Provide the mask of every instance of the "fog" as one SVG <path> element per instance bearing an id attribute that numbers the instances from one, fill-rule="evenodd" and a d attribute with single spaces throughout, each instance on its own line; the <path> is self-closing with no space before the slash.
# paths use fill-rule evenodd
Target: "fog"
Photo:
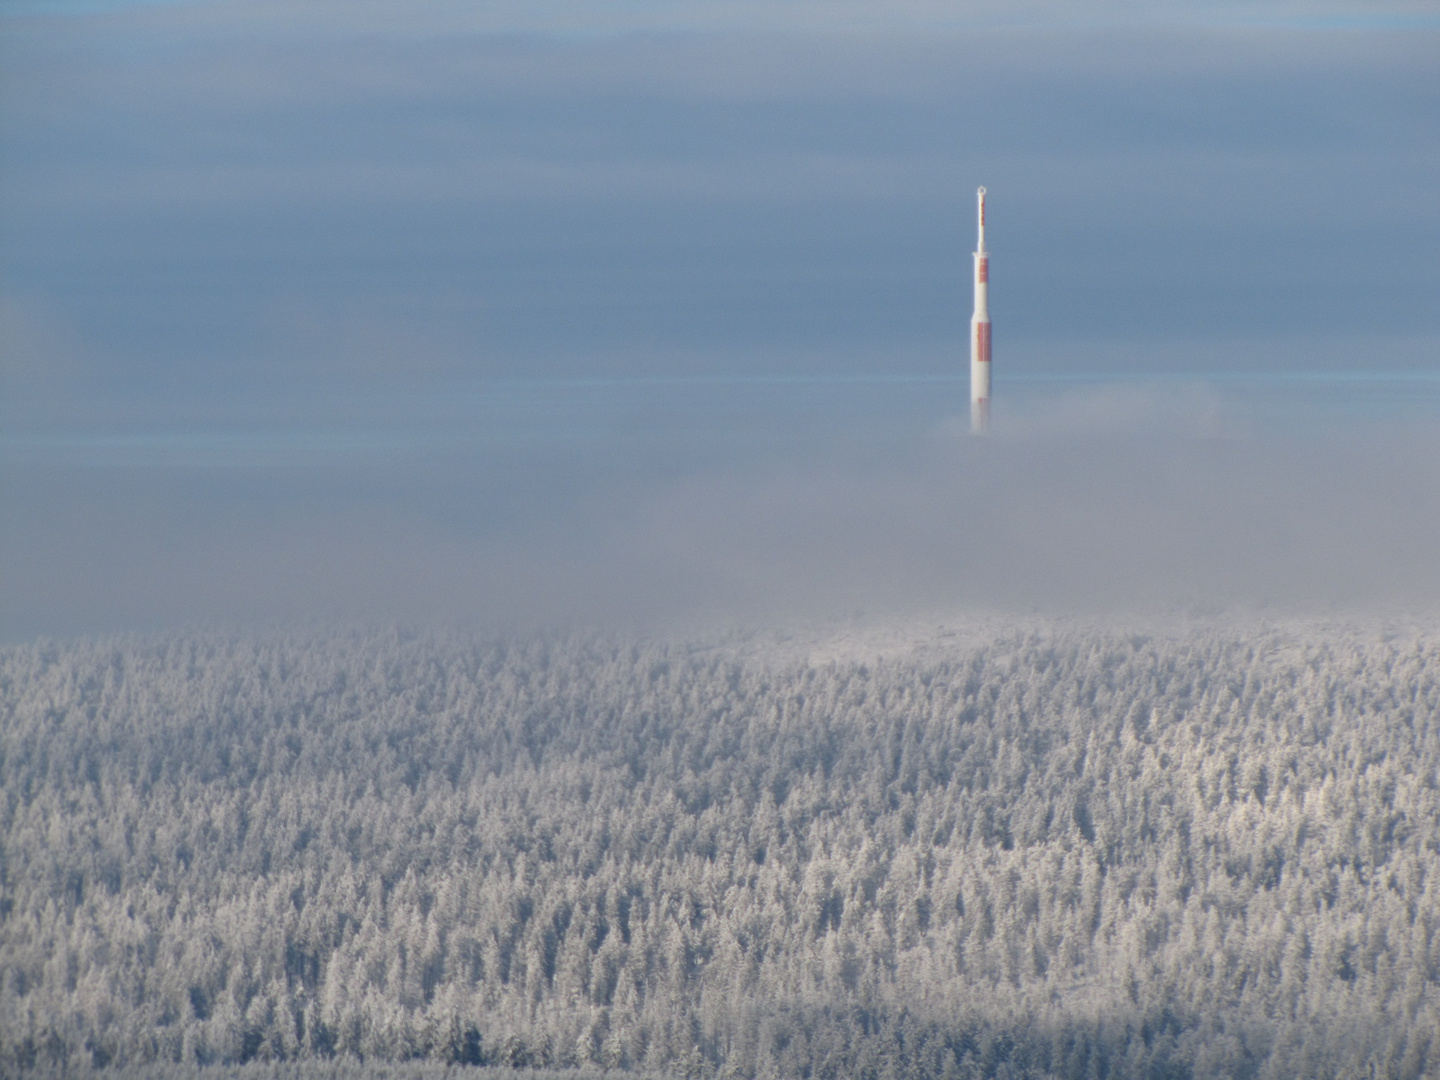
<path id="1" fill-rule="evenodd" d="M 1440 439 L 1433 424 L 1357 424 L 1321 433 L 1263 426 L 1213 389 L 1115 387 L 1046 396 L 1001 415 L 994 437 L 975 441 L 952 418 L 915 435 L 896 425 L 842 434 L 816 426 L 776 436 L 754 429 L 696 430 L 613 430 L 573 445 L 445 451 L 316 444 L 283 450 L 308 462 L 16 469 L 8 481 L 6 612 L 13 631 L 320 618 L 430 620 L 522 628 L 568 621 L 776 620 L 971 607 L 1025 611 L 1418 610 L 1440 599 Z M 106 452 L 184 457 L 184 448 L 132 446 Z M 249 452 L 275 454 L 274 439 L 260 439 Z"/>
<path id="2" fill-rule="evenodd" d="M 1113 9 L 1012 6 L 981 22 L 910 4 L 885 21 L 867 4 L 765 17 L 744 6 L 619 7 L 603 19 L 563 5 L 520 9 L 198 3 L 77 10 L 30 4 L 5 18 L 0 210 L 3 370 L 0 453 L 0 630 L 11 638 L 122 627 L 354 618 L 533 624 L 815 617 L 972 606 L 1021 611 L 1428 607 L 1440 588 L 1440 429 L 1435 361 L 1440 335 L 1433 10 L 1302 5 L 1271 9 L 1182 4 L 1143 21 Z M 971 191 L 990 187 L 997 424 L 990 440 L 963 433 Z"/>

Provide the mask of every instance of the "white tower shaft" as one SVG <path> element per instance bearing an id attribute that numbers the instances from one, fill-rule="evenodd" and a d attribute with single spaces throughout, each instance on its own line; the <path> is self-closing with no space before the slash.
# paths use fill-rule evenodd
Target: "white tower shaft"
<path id="1" fill-rule="evenodd" d="M 978 212 L 978 243 L 974 258 L 974 304 L 971 326 L 970 375 L 972 432 L 982 433 L 988 430 L 991 392 L 991 327 L 988 311 L 988 255 L 985 244 L 985 187 L 980 187 L 977 192 Z"/>

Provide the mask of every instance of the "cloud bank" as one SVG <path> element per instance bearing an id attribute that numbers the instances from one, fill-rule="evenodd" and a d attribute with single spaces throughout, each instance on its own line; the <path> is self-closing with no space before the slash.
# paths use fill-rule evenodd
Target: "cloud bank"
<path id="1" fill-rule="evenodd" d="M 142 623 L 345 617 L 526 622 L 746 618 L 959 605 L 1028 609 L 1432 604 L 1436 592 L 1433 370 L 1440 333 L 1440 221 L 1432 6 L 1357 9 L 1316 5 L 1248 8 L 1180 4 L 1134 19 L 1113 8 L 1007 7 L 1000 13 L 903 4 L 881 28 L 870 5 L 702 6 L 580 6 L 244 4 L 121 5 L 96 15 L 11 17 L 4 38 L 0 188 L 0 494 L 4 627 L 10 636 Z M 990 187 L 1000 435 L 982 444 L 959 437 L 973 186 Z"/>
<path id="2" fill-rule="evenodd" d="M 1434 424 L 1371 426 L 1354 423 L 1329 433 L 1280 432 L 1245 422 L 1233 402 L 1203 389 L 1175 392 L 1120 387 L 1039 399 L 1000 418 L 996 438 L 976 441 L 943 425 L 921 436 L 874 429 L 851 439 L 814 433 L 779 447 L 731 438 L 721 447 L 669 432 L 545 454 L 494 454 L 365 467 L 35 470 L 7 486 L 5 609 L 11 634 L 116 625 L 324 619 L 439 620 L 503 628 L 578 622 L 770 621 L 973 608 L 1044 612 L 1422 611 L 1440 601 L 1440 431 Z"/>

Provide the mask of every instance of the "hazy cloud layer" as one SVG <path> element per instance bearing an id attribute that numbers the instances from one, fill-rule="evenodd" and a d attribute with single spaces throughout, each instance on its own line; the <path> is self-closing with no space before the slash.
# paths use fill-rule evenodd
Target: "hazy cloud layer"
<path id="1" fill-rule="evenodd" d="M 50 328 L 86 366 L 90 395 L 135 402 L 183 389 L 199 400 L 246 395 L 260 409 L 297 393 L 349 398 L 388 378 L 648 372 L 951 370 L 964 334 L 973 186 L 992 188 L 996 335 L 1013 370 L 1065 362 L 1052 344 L 1145 342 L 1149 365 L 1193 367 L 1194 352 L 1173 360 L 1155 343 L 1214 342 L 1204 369 L 1229 368 L 1226 347 L 1251 338 L 1440 337 L 1437 266 L 1435 32 L 1019 29 L 931 35 L 518 37 L 357 29 L 357 23 L 254 18 L 247 33 L 229 31 L 248 5 L 183 5 L 94 19 L 23 22 L 10 30 L 4 120 L 4 287 L 10 306 Z"/>
<path id="2" fill-rule="evenodd" d="M 1053 397 L 1005 417 L 996 438 L 977 442 L 943 425 L 918 439 L 890 429 L 848 438 L 810 434 L 809 443 L 713 445 L 663 432 L 556 452 L 435 459 L 423 464 L 270 468 L 32 470 L 7 485 L 5 608 L 11 633 L 174 622 L 326 618 L 442 619 L 504 627 L 582 621 L 762 620 L 975 607 L 1021 611 L 1430 610 L 1440 597 L 1440 434 L 1433 425 L 1351 425 L 1331 433 L 1278 432 L 1239 422 L 1235 406 L 1202 389 L 1168 392 L 1122 388 Z"/>
<path id="3" fill-rule="evenodd" d="M 1440 336 L 1440 136 L 1432 5 L 1372 7 L 1176 5 L 1134 18 L 1115 8 L 1006 7 L 1000 15 L 912 4 L 877 31 L 874 6 L 742 6 L 543 7 L 221 4 L 118 6 L 96 15 L 7 19 L 0 104 L 0 303 L 4 623 L 10 635 L 102 625 L 334 615 L 521 621 L 839 612 L 968 604 L 1030 608 L 1433 603 L 1437 588 L 1435 365 Z M 985 444 L 959 438 L 974 185 L 990 186 L 1000 434 Z M 1332 379 L 1317 398 L 1304 385 L 1317 371 Z"/>

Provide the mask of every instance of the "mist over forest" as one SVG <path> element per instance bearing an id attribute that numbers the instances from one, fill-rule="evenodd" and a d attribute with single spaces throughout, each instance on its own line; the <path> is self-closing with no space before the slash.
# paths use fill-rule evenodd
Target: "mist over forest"
<path id="1" fill-rule="evenodd" d="M 0 650 L 0 1074 L 168 1071 L 284 1063 L 325 1076 L 476 1065 L 512 1070 L 624 1070 L 688 1078 L 1235 1077 L 1422 1077 L 1440 1070 L 1440 893 L 1440 639 L 1428 624 L 1159 624 L 1143 634 L 1094 621 L 969 618 L 785 635 L 476 637 L 458 633 L 174 634 L 29 642 Z"/>
<path id="2" fill-rule="evenodd" d="M 987 5 L 917 0 L 0 0 L 0 1077 L 588 1080 L 1388 1080 L 1440 1076 L 1440 304 L 1438 0 L 1007 0 Z M 974 190 L 986 185 L 996 373 L 990 437 L 967 436 Z"/>

